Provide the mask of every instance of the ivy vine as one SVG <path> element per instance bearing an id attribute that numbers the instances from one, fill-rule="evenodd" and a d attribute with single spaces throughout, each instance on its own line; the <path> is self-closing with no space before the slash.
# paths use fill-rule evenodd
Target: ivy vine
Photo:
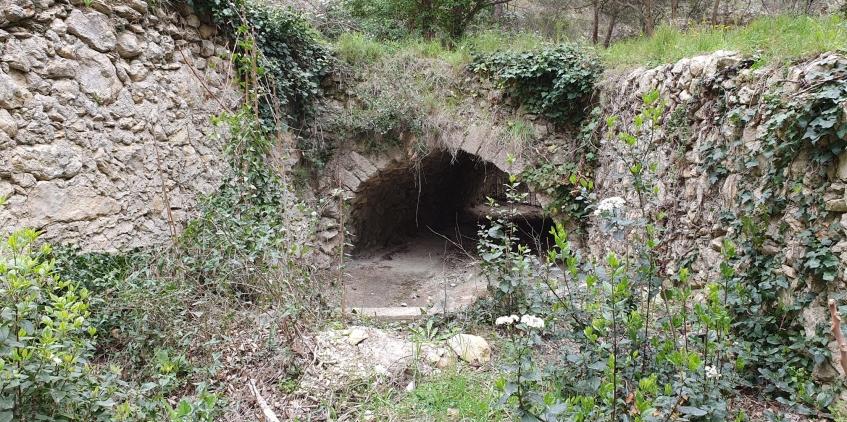
<path id="1" fill-rule="evenodd" d="M 602 69 L 599 59 L 591 52 L 578 46 L 567 44 L 563 44 L 525 53 L 503 52 L 475 57 L 470 67 L 473 72 L 491 78 L 499 84 L 516 100 L 530 112 L 541 114 L 553 121 L 561 123 L 577 122 L 584 116 L 584 109 Z"/>
<path id="2" fill-rule="evenodd" d="M 319 42 L 319 35 L 302 15 L 289 9 L 275 7 L 253 0 L 194 0 L 194 6 L 201 14 L 209 16 L 235 40 L 235 59 L 241 80 L 251 82 L 250 89 L 265 89 L 259 97 L 262 118 L 266 125 L 275 117 L 284 117 L 287 123 L 300 122 L 314 111 L 313 102 L 322 94 L 321 80 L 331 72 L 333 61 L 331 52 Z"/>
<path id="3" fill-rule="evenodd" d="M 812 372 L 830 359 L 828 327 L 824 323 L 814 328 L 818 335 L 806 336 L 804 312 L 810 305 L 831 293 L 840 270 L 840 261 L 831 248 L 844 237 L 836 218 L 827 208 L 825 198 L 829 189 L 824 170 L 834 166 L 838 156 L 847 146 L 847 117 L 843 106 L 847 103 L 847 62 L 834 60 L 808 72 L 809 85 L 782 93 L 783 86 L 762 97 L 764 134 L 754 140 L 760 144 L 756 155 L 738 151 L 747 147 L 740 137 L 723 144 L 705 145 L 700 152 L 705 155 L 704 166 L 713 182 L 721 181 L 730 173 L 743 174 L 738 183 L 738 212 L 724 212 L 722 221 L 735 235 L 744 269 L 735 278 L 730 304 L 735 314 L 735 330 L 747 343 L 748 381 L 753 385 L 763 385 L 765 392 L 775 395 L 778 400 L 808 414 L 818 413 L 833 402 L 838 388 L 822 385 L 812 380 Z M 743 107 L 725 112 L 724 117 L 737 126 L 748 124 L 757 111 Z M 799 256 L 792 256 L 785 248 L 792 242 L 803 249 Z M 809 165 L 802 172 L 794 168 L 800 159 Z"/>

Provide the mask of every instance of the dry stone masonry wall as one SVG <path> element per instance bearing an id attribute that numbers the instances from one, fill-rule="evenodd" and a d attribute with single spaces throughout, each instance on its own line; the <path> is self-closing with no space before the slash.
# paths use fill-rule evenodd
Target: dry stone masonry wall
<path id="1" fill-rule="evenodd" d="M 8 197 L 6 206 L 0 210 L 0 227 L 5 231 L 26 226 L 44 230 L 46 239 L 77 244 L 88 250 L 124 249 L 167 242 L 173 227 L 178 227 L 193 214 L 198 196 L 217 190 L 225 165 L 219 142 L 214 139 L 210 117 L 237 104 L 238 92 L 232 85 L 226 47 L 212 26 L 202 24 L 196 16 L 153 7 L 142 0 L 94 0 L 88 7 L 78 1 L 70 3 L 52 0 L 0 0 L 0 196 Z"/>
<path id="2" fill-rule="evenodd" d="M 843 294 L 847 245 L 843 231 L 847 225 L 845 186 L 847 182 L 847 154 L 821 167 L 806 152 L 793 157 L 785 168 L 777 168 L 775 173 L 792 182 L 790 187 L 771 192 L 765 191 L 763 175 L 776 158 L 766 153 L 765 144 L 779 138 L 767 127 L 775 113 L 769 105 L 803 98 L 827 80 L 845 77 L 833 69 L 847 69 L 847 57 L 831 53 L 788 67 L 755 68 L 750 59 L 731 52 L 717 52 L 650 69 L 640 69 L 626 74 L 607 77 L 599 89 L 603 115 L 617 115 L 623 123 L 630 122 L 643 106 L 642 95 L 657 88 L 667 107 L 662 121 L 655 135 L 656 142 L 645 161 L 656 163 L 657 210 L 668 214 L 663 230 L 668 234 L 662 247 L 667 259 L 662 265 L 670 276 L 682 265 L 690 266 L 696 286 L 718 280 L 722 241 L 740 234 L 722 216 L 737 214 L 739 219 L 745 216 L 738 204 L 743 200 L 766 205 L 773 194 L 779 200 L 800 195 L 811 197 L 821 191 L 824 207 L 812 202 L 802 207 L 789 200 L 786 211 L 774 215 L 767 222 L 761 252 L 776 257 L 783 263 L 771 275 L 787 279 L 787 287 L 782 288 L 782 302 L 786 307 L 803 296 L 813 298 L 801 314 L 806 336 L 812 338 L 827 330 L 826 291 Z M 597 199 L 620 196 L 627 200 L 632 218 L 640 215 L 633 209 L 638 200 L 631 185 L 630 169 L 621 158 L 624 145 L 617 137 L 607 135 L 601 139 L 596 177 Z M 826 286 L 804 274 L 808 251 L 802 233 L 811 227 L 800 219 L 809 212 L 818 215 L 811 236 L 828 237 L 827 230 L 839 231 L 829 249 L 839 261 L 837 277 Z M 604 229 L 597 217 L 589 222 L 587 247 L 593 256 L 601 257 L 607 250 L 623 249 Z M 825 363 L 816 368 L 816 377 L 832 378 L 835 366 Z M 739 159 L 747 164 L 739 167 Z"/>

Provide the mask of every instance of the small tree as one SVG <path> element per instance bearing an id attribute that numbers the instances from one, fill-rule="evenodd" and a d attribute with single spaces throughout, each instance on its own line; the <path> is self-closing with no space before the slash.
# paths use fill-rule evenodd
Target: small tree
<path id="1" fill-rule="evenodd" d="M 495 8 L 500 8 L 514 0 L 360 0 L 351 0 L 348 4 L 353 15 L 362 19 L 380 22 L 380 31 L 397 23 L 404 23 L 410 32 L 417 32 L 429 39 L 438 33 L 454 40 L 464 35 L 467 29 L 482 12 L 490 10 L 493 14 Z"/>
<path id="2" fill-rule="evenodd" d="M 89 292 L 73 282 L 59 279 L 55 272 L 49 245 L 34 246 L 39 234 L 30 228 L 12 233 L 0 247 L 0 421 L 23 420 L 97 420 L 113 403 L 101 396 L 107 394 L 99 386 L 88 362 L 92 355 L 95 330 L 89 323 Z"/>

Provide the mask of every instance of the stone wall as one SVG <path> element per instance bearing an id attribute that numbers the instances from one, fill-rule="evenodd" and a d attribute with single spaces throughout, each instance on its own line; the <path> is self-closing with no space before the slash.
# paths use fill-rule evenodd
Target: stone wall
<path id="1" fill-rule="evenodd" d="M 666 274 L 674 274 L 683 262 L 689 262 L 696 286 L 718 279 L 722 240 L 737 235 L 720 217 L 723 212 L 739 212 L 738 203 L 744 187 L 761 186 L 760 175 L 772 162 L 762 151 L 771 111 L 765 104 L 778 98 L 785 101 L 808 93 L 826 77 L 827 71 L 847 63 L 847 57 L 831 53 L 788 67 L 753 68 L 751 59 L 729 52 L 717 52 L 650 69 L 639 69 L 622 75 L 608 75 L 598 90 L 604 115 L 618 115 L 625 126 L 643 106 L 642 95 L 656 87 L 667 107 L 646 160 L 656 164 L 657 208 L 669 215 L 662 228 L 666 234 L 660 247 L 666 258 L 661 264 Z M 843 290 L 847 247 L 843 231 L 847 226 L 847 204 L 844 190 L 847 179 L 847 156 L 843 154 L 825 168 L 815 165 L 809 157 L 799 154 L 786 168 L 778 170 L 788 179 L 801 182 L 774 194 L 781 197 L 822 190 L 826 206 L 822 207 L 820 227 L 834 228 L 841 222 L 841 241 L 830 248 L 841 261 L 838 276 L 828 287 L 802 276 L 805 250 L 800 236 L 805 227 L 797 217 L 809 210 L 793 205 L 769 221 L 762 252 L 785 260 L 775 276 L 785 275 L 790 287 L 782 293 L 787 303 L 810 292 L 814 298 L 803 314 L 806 336 L 816 336 L 815 327 L 827 321 L 826 301 L 828 293 Z M 624 146 L 620 139 L 604 135 L 601 140 L 596 180 L 597 200 L 619 195 L 627 199 L 629 216 L 637 216 L 634 205 L 638 203 L 632 187 L 628 169 L 621 157 Z M 595 258 L 624 246 L 611 239 L 596 216 L 588 224 L 587 248 Z M 827 363 L 818 368 L 816 376 L 832 377 L 833 367 Z M 764 203 L 761 190 L 753 189 L 750 200 Z M 737 166 L 737 157 L 742 157 L 749 163 L 744 169 Z M 715 175 L 714 165 L 725 167 L 726 173 Z"/>
<path id="2" fill-rule="evenodd" d="M 93 0 L 88 7 L 78 0 L 72 4 L 54 0 L 0 0 L 0 195 L 7 198 L 6 206 L 0 209 L 0 232 L 28 226 L 42 230 L 48 240 L 78 244 L 85 250 L 114 250 L 163 243 L 194 213 L 198 195 L 212 193 L 218 186 L 225 168 L 220 142 L 214 139 L 210 117 L 238 104 L 238 92 L 231 83 L 231 73 L 224 41 L 217 37 L 215 28 L 202 24 L 195 15 L 156 8 L 140 0 Z"/>

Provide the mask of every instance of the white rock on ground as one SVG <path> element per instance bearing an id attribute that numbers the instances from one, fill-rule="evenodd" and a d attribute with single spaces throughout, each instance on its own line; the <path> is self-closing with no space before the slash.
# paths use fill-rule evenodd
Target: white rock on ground
<path id="1" fill-rule="evenodd" d="M 306 369 L 300 385 L 300 393 L 317 397 L 332 391 L 340 391 L 358 382 L 379 383 L 402 383 L 413 368 L 423 375 L 431 373 L 434 368 L 425 357 L 437 354 L 436 347 L 426 344 L 420 344 L 420 350 L 416 350 L 416 344 L 401 333 L 377 328 L 355 326 L 345 330 L 330 330 L 317 333 L 309 342 L 313 344 L 315 364 Z"/>
<path id="2" fill-rule="evenodd" d="M 474 365 L 481 365 L 490 361 L 491 353 L 490 347 L 485 339 L 478 336 L 466 334 L 458 334 L 447 340 L 447 344 L 456 354 L 459 358 L 468 363 Z"/>

